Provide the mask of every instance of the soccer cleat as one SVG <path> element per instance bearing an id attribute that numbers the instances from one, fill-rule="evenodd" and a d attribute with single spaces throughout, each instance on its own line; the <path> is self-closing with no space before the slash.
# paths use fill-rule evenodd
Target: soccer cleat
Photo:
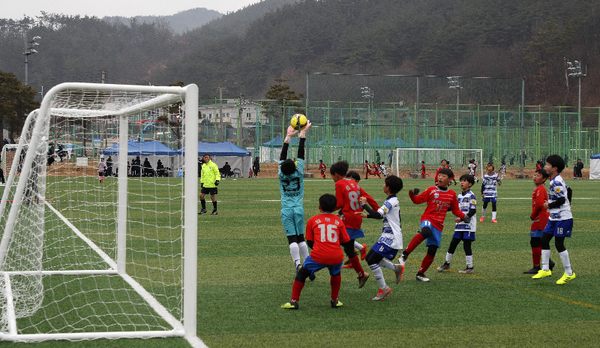
<path id="1" fill-rule="evenodd" d="M 351 264 L 347 264 L 343 266 L 342 267 L 342 268 L 346 268 L 347 269 L 352 268 L 352 265 Z"/>
<path id="2" fill-rule="evenodd" d="M 563 285 L 570 281 L 571 280 L 576 278 L 575 272 L 570 276 L 565 273 L 564 273 L 562 277 L 555 283 L 558 285 Z"/>
<path id="3" fill-rule="evenodd" d="M 205 209 L 201 209 L 201 212 L 200 210 L 199 215 L 201 215 L 207 213 L 207 210 Z"/>
<path id="4" fill-rule="evenodd" d="M 281 308 L 286 309 L 298 309 L 298 302 L 296 301 L 290 301 L 292 302 L 285 303 L 285 304 L 281 306 Z"/>
<path id="5" fill-rule="evenodd" d="M 362 288 L 368 279 L 369 278 L 369 274 L 365 272 L 363 276 L 364 277 L 358 277 L 359 285 L 359 286 L 357 287 Z"/>
<path id="6" fill-rule="evenodd" d="M 466 269 L 462 270 L 459 271 L 460 274 L 470 274 L 474 272 L 473 268 L 471 267 L 467 267 Z"/>
<path id="7" fill-rule="evenodd" d="M 479 221 L 482 222 L 484 222 L 485 218 L 485 217 L 482 216 Z"/>
<path id="8" fill-rule="evenodd" d="M 218 215 L 218 214 L 217 210 L 213 210 L 211 213 L 211 215 Z"/>
<path id="9" fill-rule="evenodd" d="M 549 271 L 539 270 L 537 274 L 532 277 L 532 279 L 539 279 L 553 275 L 552 274 L 552 272 L 548 270 Z"/>
<path id="10" fill-rule="evenodd" d="M 348 258 L 347 258 L 344 263 L 344 265 L 350 265 L 351 263 L 350 259 Z M 348 268 L 350 267 L 346 267 L 344 268 Z"/>
<path id="11" fill-rule="evenodd" d="M 331 304 L 331 308 L 338 308 L 344 305 L 343 304 L 341 301 L 337 300 L 332 300 L 330 302 Z"/>
<path id="12" fill-rule="evenodd" d="M 535 266 L 531 269 L 523 272 L 525 274 L 537 274 L 540 269 L 541 269 L 540 266 Z"/>
<path id="13" fill-rule="evenodd" d="M 390 287 L 388 285 L 387 289 L 383 290 L 384 289 L 379 289 L 377 296 L 372 299 L 374 301 L 380 301 L 382 300 L 390 294 L 391 294 L 392 291 Z"/>
<path id="14" fill-rule="evenodd" d="M 431 280 L 425 276 L 425 275 L 421 273 L 417 273 L 416 278 L 418 280 L 424 282 L 428 282 Z"/>
<path id="15" fill-rule="evenodd" d="M 495 219 L 492 219 L 491 222 L 493 223 L 497 223 L 499 222 Z"/>
<path id="16" fill-rule="evenodd" d="M 400 264 L 395 266 L 399 267 L 397 271 L 395 271 L 396 279 L 396 284 L 397 284 L 401 281 L 405 267 L 405 266 Z"/>
<path id="17" fill-rule="evenodd" d="M 440 272 L 441 272 L 445 270 L 448 270 L 449 268 L 449 263 L 447 262 L 443 262 L 445 263 L 436 269 Z"/>
<path id="18" fill-rule="evenodd" d="M 367 246 L 366 244 L 362 244 L 363 249 L 360 250 L 360 254 L 361 260 L 365 260 L 367 253 Z"/>

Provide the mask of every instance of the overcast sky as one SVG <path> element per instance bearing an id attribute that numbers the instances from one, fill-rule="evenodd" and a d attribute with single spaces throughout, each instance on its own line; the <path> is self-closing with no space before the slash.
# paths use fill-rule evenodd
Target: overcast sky
<path id="1" fill-rule="evenodd" d="M 224 14 L 231 11 L 235 11 L 251 4 L 257 3 L 262 0 L 178 0 L 174 1 L 156 0 L 93 0 L 89 1 L 81 0 L 0 0 L 0 18 L 22 19 L 24 15 L 32 17 L 39 16 L 42 12 L 70 15 L 93 16 L 101 18 L 105 16 L 116 16 L 131 17 L 139 15 L 147 16 L 152 15 L 169 15 L 195 8 L 205 8 L 217 11 Z"/>

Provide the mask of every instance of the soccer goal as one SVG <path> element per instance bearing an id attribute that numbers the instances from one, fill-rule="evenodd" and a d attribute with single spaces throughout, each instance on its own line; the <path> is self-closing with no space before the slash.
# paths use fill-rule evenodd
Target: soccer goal
<path id="1" fill-rule="evenodd" d="M 446 159 L 449 163 L 458 179 L 460 175 L 468 173 L 468 169 L 469 161 L 475 159 L 477 166 L 477 175 L 482 179 L 485 165 L 483 164 L 482 149 L 450 149 L 428 148 L 398 148 L 394 150 L 394 162 L 393 166 L 395 174 L 399 176 L 401 171 L 409 170 L 416 177 L 420 177 L 421 165 L 421 161 L 425 162 L 427 172 L 432 179 L 442 160 Z"/>
<path id="2" fill-rule="evenodd" d="M 27 117 L 17 148 L 9 148 L 12 159 L 0 207 L 0 341 L 84 340 L 106 338 L 185 337 L 193 347 L 205 347 L 196 334 L 197 308 L 197 166 L 198 89 L 195 85 L 162 87 L 75 83 L 64 83 L 53 88 L 45 95 L 40 108 Z M 174 112 L 183 115 L 180 130 L 182 145 L 193 150 L 171 161 L 183 169 L 186 177 L 129 176 L 131 160 L 151 154 L 129 152 L 130 143 L 145 141 L 137 121 L 162 115 L 172 117 Z M 116 176 L 98 177 L 98 165 L 111 144 Z M 76 149 L 69 160 L 50 162 L 55 144 L 67 144 Z"/>

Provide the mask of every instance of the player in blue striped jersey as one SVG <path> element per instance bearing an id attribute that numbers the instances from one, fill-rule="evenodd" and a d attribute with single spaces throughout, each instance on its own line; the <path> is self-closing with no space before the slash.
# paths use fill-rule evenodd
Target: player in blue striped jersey
<path id="1" fill-rule="evenodd" d="M 481 191 L 483 200 L 482 216 L 481 214 L 480 222 L 483 222 L 485 219 L 485 212 L 487 208 L 488 203 L 492 201 L 492 223 L 499 223 L 496 219 L 497 209 L 496 205 L 497 199 L 497 186 L 502 184 L 501 180 L 498 174 L 494 172 L 495 167 L 493 163 L 488 163 L 486 166 L 487 173 L 483 175 Z"/>
<path id="2" fill-rule="evenodd" d="M 473 260 L 471 244 L 475 239 L 476 223 L 476 195 L 470 190 L 474 183 L 474 177 L 469 174 L 465 174 L 460 177 L 460 185 L 462 192 L 458 194 L 457 198 L 459 203 L 459 209 L 470 217 L 470 223 L 463 222 L 460 218 L 456 218 L 455 232 L 450 243 L 444 264 L 438 268 L 438 271 L 448 270 L 454 253 L 461 240 L 463 241 L 463 245 L 466 257 L 466 269 L 459 271 L 459 273 L 473 273 Z"/>
<path id="3" fill-rule="evenodd" d="M 550 250 L 550 242 L 553 237 L 555 238 L 555 245 L 561 259 L 564 270 L 564 274 L 555 284 L 562 285 L 575 278 L 576 276 L 572 270 L 568 251 L 564 245 L 564 241 L 566 237 L 571 237 L 573 222 L 573 218 L 570 206 L 572 191 L 564 181 L 560 174 L 565 167 L 565 162 L 559 155 L 551 155 L 546 158 L 546 164 L 545 169 L 551 180 L 548 189 L 548 201 L 544 204 L 544 208 L 548 209 L 550 215 L 549 220 L 543 232 L 541 240 L 542 249 L 541 262 L 541 270 L 531 278 L 536 279 L 540 279 L 546 277 L 551 276 L 552 272 L 549 268 Z"/>

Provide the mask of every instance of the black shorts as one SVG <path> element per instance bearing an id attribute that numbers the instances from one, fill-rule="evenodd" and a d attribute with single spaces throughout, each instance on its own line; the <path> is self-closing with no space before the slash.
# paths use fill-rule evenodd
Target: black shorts
<path id="1" fill-rule="evenodd" d="M 218 188 L 216 187 L 212 188 L 201 188 L 201 193 L 204 194 L 216 195 L 218 192 Z"/>
<path id="2" fill-rule="evenodd" d="M 98 172 L 98 176 L 101 177 L 105 176 L 104 175 L 104 173 L 102 172 Z"/>

